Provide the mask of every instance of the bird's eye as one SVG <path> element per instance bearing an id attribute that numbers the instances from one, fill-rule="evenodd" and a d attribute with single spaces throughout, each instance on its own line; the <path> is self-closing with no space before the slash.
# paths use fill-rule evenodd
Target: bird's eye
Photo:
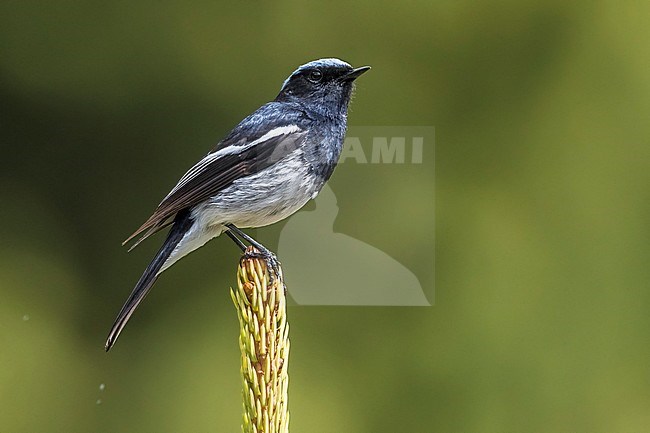
<path id="1" fill-rule="evenodd" d="M 309 81 L 313 83 L 317 83 L 321 81 L 323 77 L 323 75 L 321 71 L 316 69 L 310 72 L 307 77 Z"/>

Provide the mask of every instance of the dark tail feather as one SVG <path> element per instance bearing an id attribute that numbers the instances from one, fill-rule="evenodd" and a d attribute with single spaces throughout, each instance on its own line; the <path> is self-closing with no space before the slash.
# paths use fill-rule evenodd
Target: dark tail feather
<path id="1" fill-rule="evenodd" d="M 177 214 L 172 227 L 169 232 L 166 240 L 152 261 L 145 270 L 132 292 L 119 313 L 105 343 L 105 350 L 108 352 L 115 342 L 131 316 L 136 309 L 145 297 L 157 279 L 157 275 L 159 271 L 192 224 L 189 210 L 183 210 Z"/>

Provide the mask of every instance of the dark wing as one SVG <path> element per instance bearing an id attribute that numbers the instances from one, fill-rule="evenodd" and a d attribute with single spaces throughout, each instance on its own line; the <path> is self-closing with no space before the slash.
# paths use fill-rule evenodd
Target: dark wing
<path id="1" fill-rule="evenodd" d="M 226 145 L 221 144 L 219 148 L 207 155 L 187 172 L 173 189 L 163 200 L 148 220 L 126 240 L 125 244 L 137 236 L 143 235 L 131 248 L 136 246 L 147 237 L 168 225 L 173 221 L 173 217 L 181 210 L 201 203 L 233 183 L 237 179 L 257 173 L 278 161 L 300 147 L 306 136 L 307 132 L 296 125 L 287 125 L 272 129 L 252 141 L 232 140 L 232 145 L 227 145 L 228 140 L 224 140 Z"/>

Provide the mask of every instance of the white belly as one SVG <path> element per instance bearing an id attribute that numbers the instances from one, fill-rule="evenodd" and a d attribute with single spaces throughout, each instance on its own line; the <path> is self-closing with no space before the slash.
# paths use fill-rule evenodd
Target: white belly
<path id="1" fill-rule="evenodd" d="M 305 205 L 318 191 L 323 185 L 316 176 L 309 175 L 309 167 L 302 158 L 302 150 L 298 149 L 287 156 L 285 160 L 257 174 L 238 180 L 205 203 L 196 206 L 191 210 L 194 223 L 172 253 L 159 272 L 160 273 L 184 256 L 203 245 L 211 239 L 221 234 L 225 229 L 224 224 L 231 223 L 240 228 L 267 226 L 288 217 Z"/>
<path id="2" fill-rule="evenodd" d="M 302 158 L 302 150 L 296 150 L 283 161 L 254 175 L 238 180 L 204 204 L 197 206 L 192 212 L 194 218 L 200 221 L 200 225 L 207 227 L 230 223 L 242 228 L 249 227 L 259 227 L 269 225 L 288 217 L 304 206 L 320 186 L 314 176 L 308 176 L 308 167 Z"/>

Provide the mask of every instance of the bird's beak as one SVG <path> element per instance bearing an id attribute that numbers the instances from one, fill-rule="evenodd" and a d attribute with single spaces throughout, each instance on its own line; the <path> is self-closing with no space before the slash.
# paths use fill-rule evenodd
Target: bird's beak
<path id="1" fill-rule="evenodd" d="M 355 80 L 357 78 L 364 73 L 371 69 L 371 67 L 369 66 L 365 66 L 354 69 L 342 77 L 341 76 L 341 80 L 347 82 Z"/>

